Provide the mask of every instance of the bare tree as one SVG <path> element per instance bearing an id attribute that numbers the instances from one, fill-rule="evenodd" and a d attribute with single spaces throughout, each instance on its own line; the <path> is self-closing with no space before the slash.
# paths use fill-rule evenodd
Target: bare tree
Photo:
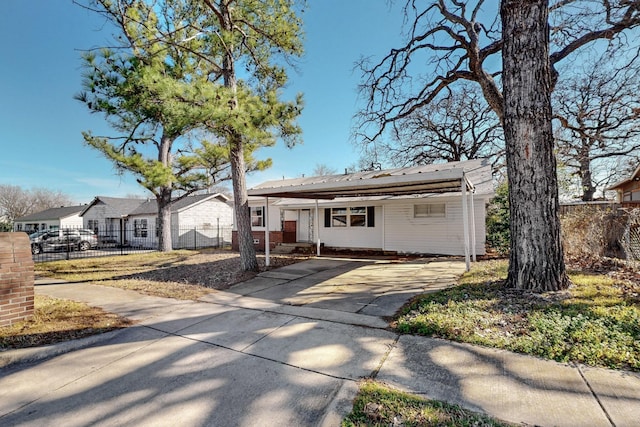
<path id="1" fill-rule="evenodd" d="M 504 142 L 501 124 L 476 87 L 471 85 L 463 85 L 460 89 L 434 101 L 431 105 L 419 108 L 411 114 L 394 124 L 391 139 L 381 142 L 376 148 L 379 153 L 377 158 L 397 167 L 484 158 L 491 158 L 495 167 L 503 161 Z"/>
<path id="2" fill-rule="evenodd" d="M 7 222 L 11 223 L 17 218 L 48 209 L 56 207 L 68 206 L 73 204 L 71 197 L 59 191 L 42 188 L 34 188 L 30 190 L 26 190 L 19 186 L 0 184 L 0 217 L 4 217 Z"/>
<path id="3" fill-rule="evenodd" d="M 560 125 L 556 133 L 558 153 L 565 166 L 571 170 L 580 180 L 582 201 L 593 201 L 597 188 L 610 181 L 612 176 L 616 175 L 617 168 L 611 166 L 624 158 L 632 157 L 640 148 L 640 81 L 637 77 L 640 70 L 636 55 L 629 61 L 617 66 L 614 59 L 608 53 L 582 65 L 582 73 L 576 74 L 559 84 L 554 99 L 554 115 Z M 624 52 L 615 51 L 620 56 L 624 56 Z"/>
<path id="4" fill-rule="evenodd" d="M 594 41 L 603 40 L 610 44 L 626 42 L 623 33 L 640 25 L 640 1 L 598 1 L 556 0 L 550 6 L 548 0 L 501 1 L 501 21 L 497 19 L 494 2 L 477 1 L 439 0 L 425 6 L 416 0 L 408 0 L 404 9 L 409 25 L 406 44 L 389 52 L 382 60 L 371 65 L 364 60 L 361 65 L 365 77 L 362 89 L 367 105 L 360 117 L 361 138 L 366 142 L 380 138 L 393 124 L 411 115 L 414 111 L 431 104 L 450 88 L 461 82 L 477 82 L 486 100 L 505 127 L 506 153 L 509 184 L 512 231 L 508 285 L 516 288 L 535 289 L 562 289 L 568 284 L 563 261 L 559 230 L 558 191 L 554 157 L 546 154 L 553 151 L 550 116 L 547 127 L 546 95 L 552 92 L 558 79 L 555 65 Z M 522 122 L 532 118 L 523 116 L 514 99 L 506 101 L 501 87 L 502 65 L 506 61 L 512 65 L 513 96 L 522 96 L 522 106 L 533 116 L 541 115 L 541 128 L 530 128 L 536 135 L 520 134 L 524 129 Z M 536 80 L 540 77 L 532 70 L 524 70 L 525 65 L 543 73 L 544 86 L 524 85 L 524 79 Z M 524 232 L 538 227 L 550 229 L 547 233 L 537 233 L 535 239 Z M 503 48 L 506 42 L 513 44 L 509 55 L 504 55 Z M 522 51 L 530 47 L 536 56 L 527 57 Z M 511 107 L 508 127 L 505 107 L 509 102 Z M 526 174 L 535 174 L 537 182 L 527 181 Z M 542 102 L 543 115 L 535 107 L 535 102 Z M 532 90 L 543 90 L 538 99 L 533 96 Z M 523 54 L 524 63 L 516 61 Z M 539 218 L 544 218 L 547 222 L 540 224 Z M 415 64 L 424 64 L 417 70 Z"/>
<path id="5" fill-rule="evenodd" d="M 316 164 L 312 172 L 313 176 L 322 176 L 333 175 L 337 173 L 336 169 L 325 164 Z"/>

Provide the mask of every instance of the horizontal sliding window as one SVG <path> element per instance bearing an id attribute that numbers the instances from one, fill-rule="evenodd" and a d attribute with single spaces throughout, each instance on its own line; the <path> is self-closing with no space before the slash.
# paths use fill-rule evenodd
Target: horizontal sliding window
<path id="1" fill-rule="evenodd" d="M 446 217 L 446 205 L 443 203 L 432 203 L 428 204 L 418 204 L 414 205 L 414 218 L 442 218 Z"/>

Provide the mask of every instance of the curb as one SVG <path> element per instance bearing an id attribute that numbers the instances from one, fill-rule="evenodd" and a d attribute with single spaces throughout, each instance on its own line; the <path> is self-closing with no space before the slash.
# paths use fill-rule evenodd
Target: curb
<path id="1" fill-rule="evenodd" d="M 88 347 L 94 344 L 109 340 L 126 330 L 127 328 L 120 329 L 91 336 L 74 340 L 62 342 L 45 346 L 21 349 L 13 349 L 0 352 L 0 368 L 5 368 L 14 365 L 38 361 L 76 350 Z"/>

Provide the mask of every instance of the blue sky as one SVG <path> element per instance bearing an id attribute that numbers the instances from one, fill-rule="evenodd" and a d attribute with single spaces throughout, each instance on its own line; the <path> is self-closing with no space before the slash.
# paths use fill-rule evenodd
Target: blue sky
<path id="1" fill-rule="evenodd" d="M 0 43 L 2 55 L 0 70 L 0 184 L 18 185 L 26 189 L 40 187 L 67 193 L 78 203 L 88 203 L 97 195 L 119 197 L 136 194 L 148 197 L 149 193 L 137 184 L 132 176 L 116 176 L 113 166 L 96 151 L 83 145 L 81 131 L 92 130 L 94 134 L 112 134 L 102 116 L 91 115 L 83 104 L 73 99 L 73 95 L 81 90 L 80 50 L 109 44 L 111 32 L 104 28 L 102 19 L 67 0 L 3 0 L 0 18 Z M 379 58 L 400 41 L 402 15 L 398 9 L 390 10 L 386 0 L 310 0 L 305 15 L 305 57 L 299 62 L 299 73 L 291 73 L 288 91 L 292 94 L 302 91 L 305 99 L 305 108 L 299 122 L 303 130 L 303 144 L 289 150 L 281 144 L 260 152 L 261 157 L 272 157 L 274 166 L 269 170 L 249 175 L 247 181 L 249 187 L 266 180 L 310 175 L 316 164 L 325 164 L 339 171 L 358 162 L 358 152 L 350 142 L 353 123 L 352 118 L 359 108 L 357 89 L 361 74 L 354 68 L 355 62 L 364 55 Z"/>

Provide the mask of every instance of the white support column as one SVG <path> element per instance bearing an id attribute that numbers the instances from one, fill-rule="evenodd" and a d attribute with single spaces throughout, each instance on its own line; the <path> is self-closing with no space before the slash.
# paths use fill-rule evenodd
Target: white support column
<path id="1" fill-rule="evenodd" d="M 468 209 L 467 206 L 467 183 L 463 172 L 461 187 L 462 201 L 463 223 L 463 233 L 466 269 L 468 272 L 470 269 L 469 239 Z"/>
<path id="2" fill-rule="evenodd" d="M 470 211 L 471 219 L 470 217 L 471 223 L 471 234 L 470 232 L 471 240 L 471 245 L 472 261 L 475 262 L 477 261 L 476 250 L 476 236 L 475 217 L 474 196 L 474 192 L 473 190 L 469 192 L 470 198 Z"/>
<path id="3" fill-rule="evenodd" d="M 266 203 L 264 215 L 265 225 L 265 237 L 264 241 L 265 245 L 265 266 L 268 267 L 270 266 L 270 241 L 269 236 L 270 232 L 269 227 L 269 217 L 268 213 L 269 211 L 269 198 L 265 196 Z"/>
<path id="4" fill-rule="evenodd" d="M 317 252 L 317 256 L 320 256 L 320 240 L 319 229 L 320 231 L 319 222 L 319 216 L 318 199 L 316 199 L 315 202 L 315 228 Z"/>

